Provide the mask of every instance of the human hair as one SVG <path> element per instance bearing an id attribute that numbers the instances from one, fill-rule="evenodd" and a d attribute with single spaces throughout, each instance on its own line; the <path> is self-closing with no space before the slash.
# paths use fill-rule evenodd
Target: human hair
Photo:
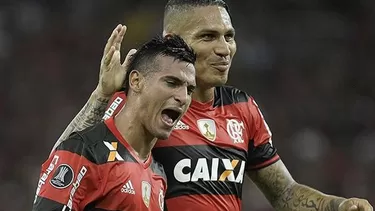
<path id="1" fill-rule="evenodd" d="M 123 89 L 127 95 L 129 91 L 129 80 L 130 74 L 134 69 L 147 76 L 149 73 L 158 71 L 161 69 L 157 63 L 158 57 L 171 57 L 175 60 L 181 61 L 189 63 L 194 64 L 196 60 L 196 56 L 194 52 L 184 41 L 180 36 L 176 35 L 170 35 L 165 37 L 159 36 L 154 37 L 151 41 L 144 43 L 130 59 L 129 61 Z"/>
<path id="2" fill-rule="evenodd" d="M 217 6 L 225 8 L 229 15 L 230 15 L 229 7 L 228 6 L 224 0 L 169 0 L 166 5 L 165 7 L 164 14 L 164 22 L 163 20 L 164 29 L 166 29 L 169 23 L 178 19 L 179 15 L 183 12 L 185 12 L 198 7 L 215 6 Z"/>

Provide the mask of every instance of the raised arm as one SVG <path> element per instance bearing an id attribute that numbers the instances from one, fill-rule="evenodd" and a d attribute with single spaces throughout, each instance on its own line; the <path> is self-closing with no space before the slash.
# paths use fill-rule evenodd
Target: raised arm
<path id="1" fill-rule="evenodd" d="M 114 93 L 121 88 L 126 74 L 126 64 L 131 55 L 135 53 L 135 49 L 130 50 L 123 63 L 121 63 L 121 59 L 120 50 L 122 41 L 126 31 L 126 26 L 119 24 L 113 31 L 105 46 L 103 56 L 101 61 L 99 79 L 98 85 L 91 95 L 88 101 L 63 132 L 55 144 L 52 151 L 73 132 L 82 130 L 99 122 L 102 118 L 108 102 Z"/>
<path id="2" fill-rule="evenodd" d="M 325 194 L 310 187 L 297 183 L 292 177 L 282 161 L 280 160 L 275 163 L 259 170 L 251 171 L 247 171 L 248 175 L 263 193 L 275 209 L 279 211 L 373 211 L 372 207 L 366 200 L 354 198 L 347 199 L 340 197 Z"/>

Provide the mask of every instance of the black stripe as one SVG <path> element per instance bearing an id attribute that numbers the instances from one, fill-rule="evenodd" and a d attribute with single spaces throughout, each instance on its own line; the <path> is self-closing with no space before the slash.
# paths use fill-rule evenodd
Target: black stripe
<path id="1" fill-rule="evenodd" d="M 163 166 L 159 163 L 154 160 L 156 159 L 153 159 L 151 166 L 151 170 L 156 174 L 162 177 L 166 180 L 167 179 L 166 176 Z"/>
<path id="2" fill-rule="evenodd" d="M 109 143 L 110 145 L 112 141 L 113 142 L 117 142 L 117 152 L 121 157 L 125 161 L 120 161 L 116 159 L 112 161 L 112 162 L 131 162 L 133 163 L 138 161 L 131 155 L 131 154 L 128 149 L 124 146 L 111 134 L 105 138 L 101 138 L 101 141 L 94 144 L 91 148 L 95 153 L 95 157 L 97 161 L 97 164 L 103 164 L 111 162 L 111 161 L 108 161 L 108 158 L 111 152 L 104 143 L 104 141 Z"/>
<path id="3" fill-rule="evenodd" d="M 32 211 L 61 211 L 64 206 L 64 205 L 58 202 L 43 197 L 37 196 L 37 198 L 34 204 L 33 205 Z"/>
<path id="4" fill-rule="evenodd" d="M 77 156 L 82 156 L 89 160 L 89 161 L 93 163 L 97 163 L 95 158 L 85 142 L 85 141 L 82 136 L 78 133 L 74 133 L 70 135 L 69 138 L 64 141 L 58 146 L 57 147 L 55 151 L 68 151 L 72 153 L 79 155 Z"/>
<path id="5" fill-rule="evenodd" d="M 91 148 L 96 156 L 97 164 L 101 164 L 108 163 L 108 159 L 110 152 L 110 150 L 105 146 L 104 141 L 109 143 L 113 142 L 117 142 L 117 151 L 119 155 L 123 158 L 125 162 L 137 162 L 136 158 L 133 157 L 129 151 L 115 136 L 109 129 L 105 124 L 104 122 L 99 123 L 96 128 L 90 131 L 85 134 L 84 135 L 86 139 L 91 141 Z M 118 161 L 116 158 L 114 161 Z"/>
<path id="6" fill-rule="evenodd" d="M 254 171 L 262 169 L 267 167 L 275 163 L 281 159 L 279 158 L 277 159 L 275 159 L 275 160 L 271 162 L 266 164 L 267 165 L 263 165 L 249 169 L 246 170 L 249 171 Z M 247 166 L 250 167 L 252 166 Z"/>
<path id="7" fill-rule="evenodd" d="M 157 161 L 163 164 L 168 180 L 168 187 L 166 195 L 166 199 L 184 195 L 201 194 L 224 195 L 235 195 L 240 198 L 242 194 L 242 184 L 228 181 L 203 181 L 203 179 L 198 179 L 198 181 L 181 182 L 176 179 L 174 175 L 174 170 L 177 163 L 184 159 L 190 159 L 191 164 L 190 168 L 186 167 L 182 170 L 184 174 L 190 173 L 190 180 L 197 165 L 199 158 L 203 162 L 207 162 L 207 164 L 210 180 L 212 175 L 211 171 L 213 158 L 215 158 L 218 163 L 217 177 L 219 178 L 222 172 L 226 170 L 223 163 L 220 159 L 239 160 L 239 162 L 234 170 L 234 177 L 237 178 L 241 167 L 242 161 L 246 161 L 247 157 L 247 152 L 244 150 L 240 150 L 233 148 L 224 148 L 206 145 L 199 145 L 193 146 L 188 146 L 165 147 L 153 148 L 153 155 Z"/>
<path id="8" fill-rule="evenodd" d="M 244 92 L 236 88 L 229 86 L 221 86 L 215 88 L 214 107 L 218 107 L 228 105 L 244 102 L 248 102 L 249 98 L 249 96 Z"/>
<path id="9" fill-rule="evenodd" d="M 256 166 L 261 164 L 271 159 L 277 155 L 277 149 L 272 145 L 268 142 L 265 144 L 260 145 L 256 147 L 254 146 L 254 142 L 252 139 L 249 143 L 248 158 L 248 165 L 247 165 L 250 169 L 252 166 Z"/>
<path id="10" fill-rule="evenodd" d="M 63 150 L 71 152 L 84 157 L 93 163 L 98 165 L 108 163 L 108 158 L 110 154 L 109 148 L 105 146 L 104 141 L 109 143 L 113 142 L 117 142 L 117 151 L 119 155 L 123 158 L 125 162 L 138 162 L 131 154 L 111 132 L 103 122 L 102 122 L 94 126 L 86 129 L 82 131 L 76 132 L 71 134 L 68 139 L 61 143 L 55 150 Z M 119 160 L 115 159 L 114 162 Z"/>

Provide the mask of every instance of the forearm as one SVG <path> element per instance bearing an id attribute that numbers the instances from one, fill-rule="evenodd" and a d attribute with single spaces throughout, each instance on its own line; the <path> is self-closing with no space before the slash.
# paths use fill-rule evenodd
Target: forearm
<path id="1" fill-rule="evenodd" d="M 339 197 L 327 195 L 309 187 L 296 183 L 281 160 L 280 160 L 275 163 L 262 169 L 255 171 L 249 171 L 248 174 L 254 183 L 255 183 L 275 209 L 279 211 L 337 211 L 339 204 L 345 199 Z"/>
<path id="2" fill-rule="evenodd" d="M 277 197 L 275 197 L 273 201 L 270 201 L 276 210 L 283 211 L 337 211 L 340 204 L 345 199 L 340 197 L 333 196 L 324 194 L 314 189 L 304 185 L 299 184 L 294 182 L 288 187 Z"/>
<path id="3" fill-rule="evenodd" d="M 96 91 L 94 91 L 85 105 L 70 123 L 61 135 L 55 144 L 52 150 L 52 151 L 64 140 L 73 132 L 82 130 L 88 127 L 92 126 L 97 123 L 101 120 L 103 116 L 107 105 L 110 99 L 110 96 L 105 96 L 101 95 Z"/>

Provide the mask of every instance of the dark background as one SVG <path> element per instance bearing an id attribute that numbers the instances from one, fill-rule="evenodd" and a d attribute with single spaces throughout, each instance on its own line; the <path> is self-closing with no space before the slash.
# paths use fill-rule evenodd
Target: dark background
<path id="1" fill-rule="evenodd" d="M 375 88 L 373 84 L 375 79 L 375 0 L 256 0 L 228 1 L 232 10 L 238 48 L 231 71 L 229 83 L 253 95 L 259 104 L 274 135 L 273 139 L 284 161 L 297 181 L 314 187 L 328 193 L 348 196 L 365 197 L 375 205 Z M 66 126 L 85 103 L 97 82 L 102 49 L 113 28 L 119 23 L 127 24 L 128 29 L 123 46 L 123 54 L 162 31 L 162 18 L 164 1 L 146 0 L 105 0 L 35 1 L 28 0 L 4 1 L 0 1 L 0 85 L 1 136 L 0 149 L 0 210 L 14 211 L 31 210 L 41 164 L 46 159 L 51 148 Z M 272 210 L 264 198 L 249 180 L 244 187 L 244 210 L 265 211 Z"/>

